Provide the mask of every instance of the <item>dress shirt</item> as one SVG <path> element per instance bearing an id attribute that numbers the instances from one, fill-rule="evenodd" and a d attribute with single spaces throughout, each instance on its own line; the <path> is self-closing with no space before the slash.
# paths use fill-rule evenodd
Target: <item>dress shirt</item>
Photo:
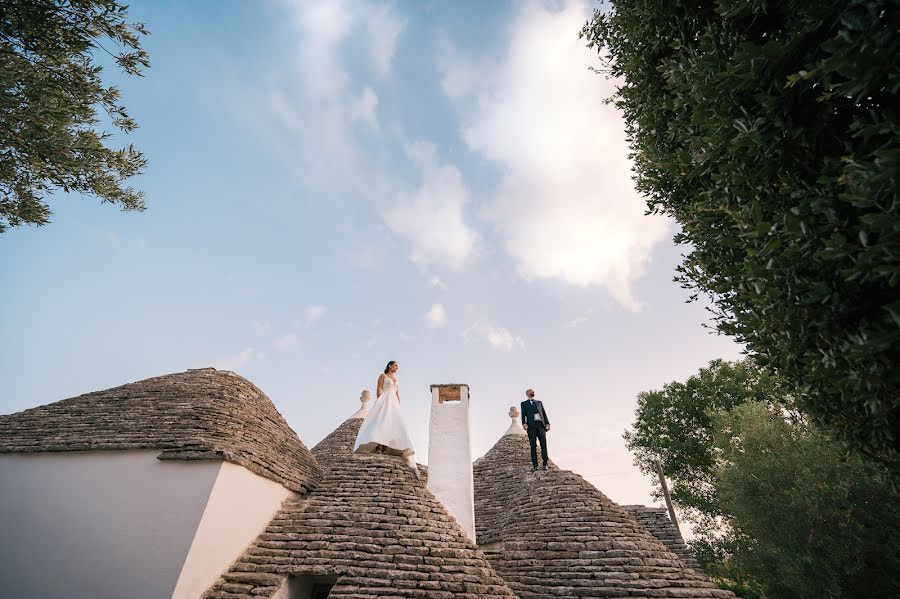
<path id="1" fill-rule="evenodd" d="M 534 410 L 535 408 L 535 412 L 533 417 L 535 421 L 543 421 L 543 419 L 540 413 L 541 412 L 536 409 L 536 404 L 534 399 L 530 399 L 531 405 Z"/>

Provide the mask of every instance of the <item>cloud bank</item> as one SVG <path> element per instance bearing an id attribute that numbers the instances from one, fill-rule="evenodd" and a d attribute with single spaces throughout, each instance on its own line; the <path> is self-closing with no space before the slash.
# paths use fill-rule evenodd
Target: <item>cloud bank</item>
<path id="1" fill-rule="evenodd" d="M 469 192 L 458 169 L 453 165 L 439 162 L 435 145 L 429 142 L 420 141 L 407 144 L 406 151 L 408 158 L 420 169 L 421 183 L 416 189 L 400 193 L 393 204 L 383 215 L 383 219 L 388 228 L 408 242 L 411 247 L 410 259 L 422 267 L 432 263 L 458 269 L 466 264 L 474 254 L 479 238 L 478 233 L 463 220 L 464 206 L 469 202 Z"/>
<path id="2" fill-rule="evenodd" d="M 619 304 L 630 310 L 640 309 L 632 287 L 644 271 L 654 245 L 669 235 L 665 218 L 645 215 L 645 203 L 634 190 L 623 121 L 617 110 L 603 101 L 614 93 L 615 83 L 589 70 L 598 60 L 576 35 L 590 13 L 582 2 L 569 2 L 557 11 L 536 3 L 524 4 L 511 27 L 508 50 L 501 61 L 473 86 L 471 59 L 443 48 L 438 64 L 443 67 L 442 83 L 449 96 L 457 100 L 463 112 L 463 136 L 470 149 L 495 165 L 503 173 L 500 187 L 489 200 L 483 214 L 499 236 L 505 250 L 515 261 L 519 275 L 526 279 L 558 279 L 579 287 L 603 286 Z"/>

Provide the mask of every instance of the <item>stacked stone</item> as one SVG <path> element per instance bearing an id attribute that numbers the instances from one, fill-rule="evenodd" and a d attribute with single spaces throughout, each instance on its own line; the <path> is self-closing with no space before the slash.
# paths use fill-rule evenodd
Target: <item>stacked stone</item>
<path id="1" fill-rule="evenodd" d="M 675 526 L 670 519 L 666 509 L 661 507 L 651 507 L 640 505 L 625 505 L 621 507 L 633 517 L 656 538 L 662 542 L 671 552 L 676 554 L 685 566 L 694 570 L 699 573 L 703 572 L 698 562 L 689 549 Z"/>
<path id="2" fill-rule="evenodd" d="M 312 449 L 312 453 L 320 465 L 326 469 L 334 462 L 345 459 L 353 453 L 353 449 L 363 418 L 350 418 L 343 423 L 334 431 L 327 436 Z M 426 465 L 416 464 L 420 474 L 420 479 L 423 483 L 427 483 L 428 469 Z"/>
<path id="3" fill-rule="evenodd" d="M 535 599 L 554 596 L 579 597 L 636 597 L 729 598 L 734 594 L 719 589 L 684 564 L 627 513 L 577 474 L 556 469 L 531 473 L 528 439 L 521 435 L 505 435 L 486 456 L 475 463 L 476 521 L 479 525 L 478 539 L 497 572 L 521 599 Z"/>
<path id="4" fill-rule="evenodd" d="M 352 452 L 363 418 L 350 418 L 344 422 L 336 429 L 313 447 L 312 454 L 323 468 L 328 468 L 333 461 L 346 459 Z"/>
<path id="5" fill-rule="evenodd" d="M 527 436 L 507 434 L 502 437 L 487 454 L 474 463 L 474 477 L 476 537 L 480 546 L 500 541 L 503 528 L 503 519 L 507 512 L 507 502 L 511 500 L 510 493 L 521 491 L 522 475 L 531 470 L 530 449 Z M 559 470 L 551 460 L 549 466 L 551 471 Z"/>
<path id="6" fill-rule="evenodd" d="M 253 384 L 234 373 L 207 368 L 157 377 L 106 390 L 83 395 L 9 415 L 0 416 L 0 453 L 21 453 L 98 450 L 161 449 L 160 459 L 185 460 L 228 460 L 295 491 L 306 492 L 315 487 L 321 478 L 322 472 L 314 457 L 284 420 L 270 400 Z"/>
<path id="7" fill-rule="evenodd" d="M 308 497 L 288 500 L 264 532 L 206 594 L 206 598 L 271 597 L 283 587 L 287 577 L 304 575 L 337 578 L 329 597 L 364 597 L 439 599 L 490 597 L 514 598 L 513 594 L 493 570 L 482 553 L 466 539 L 454 520 L 401 459 L 387 455 L 353 454 L 342 460 L 332 460 L 320 486 Z"/>

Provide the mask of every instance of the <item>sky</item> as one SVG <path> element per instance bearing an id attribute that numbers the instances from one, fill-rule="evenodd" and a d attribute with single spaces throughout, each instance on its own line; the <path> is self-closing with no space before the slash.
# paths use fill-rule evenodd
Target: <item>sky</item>
<path id="1" fill-rule="evenodd" d="M 584 2 L 233 1 L 209 3 L 134 2 L 129 14 L 147 24 L 151 67 L 140 80 L 106 69 L 140 128 L 125 139 L 144 151 L 150 167 L 131 183 L 147 193 L 147 211 L 126 213 L 90 197 L 56 194 L 49 199 L 53 221 L 45 227 L 14 229 L 0 235 L 0 413 L 8 413 L 158 375 L 209 366 L 238 372 L 262 389 L 310 448 L 358 409 L 360 391 L 373 388 L 388 359 L 398 361 L 402 411 L 421 463 L 427 463 L 430 383 L 466 383 L 470 386 L 474 458 L 488 451 L 510 424 L 507 412 L 532 386 L 552 421 L 548 442 L 551 460 L 582 475 L 617 503 L 660 505 L 651 498 L 651 480 L 637 471 L 621 436 L 633 419 L 637 394 L 689 376 L 715 358 L 739 359 L 741 347 L 709 330 L 710 313 L 672 280 L 685 248 L 673 245 L 676 224 L 663 216 L 645 214 L 645 201 L 635 192 L 621 115 L 606 102 L 616 84 L 589 69 L 601 65 L 577 34 L 596 5 Z"/>

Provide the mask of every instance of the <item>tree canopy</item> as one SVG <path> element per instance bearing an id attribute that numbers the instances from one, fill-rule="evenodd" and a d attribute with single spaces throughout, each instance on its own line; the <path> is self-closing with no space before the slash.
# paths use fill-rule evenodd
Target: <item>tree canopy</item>
<path id="1" fill-rule="evenodd" d="M 792 408 L 793 398 L 783 381 L 768 375 L 750 360 L 734 363 L 718 360 L 685 381 L 668 383 L 662 389 L 641 393 L 633 427 L 624 435 L 641 471 L 653 473 L 655 459 L 660 461 L 671 484 L 673 501 L 694 528 L 693 552 L 711 575 L 740 584 L 723 586 L 772 599 L 808 599 L 851 597 L 895 597 L 900 591 L 895 573 L 900 567 L 900 498 L 886 469 L 878 461 L 847 451 Z"/>
<path id="2" fill-rule="evenodd" d="M 695 522 L 704 518 L 718 516 L 714 478 L 715 456 L 713 419 L 715 414 L 752 401 L 782 405 L 787 409 L 791 401 L 790 396 L 782 390 L 778 380 L 768 374 L 751 360 L 732 363 L 721 360 L 715 360 L 684 382 L 676 381 L 668 383 L 661 390 L 651 390 L 640 393 L 633 428 L 623 434 L 628 447 L 635 455 L 636 464 L 646 474 L 655 475 L 655 460 L 659 459 L 670 480 L 672 497 L 682 510 L 689 511 Z"/>
<path id="3" fill-rule="evenodd" d="M 713 444 L 719 453 L 715 476 L 718 503 L 726 526 L 724 540 L 731 559 L 730 567 L 749 579 L 767 597 L 774 599 L 840 599 L 848 597 L 890 598 L 900 596 L 900 582 L 896 574 L 900 566 L 900 500 L 882 469 L 858 455 L 846 455 L 840 446 L 809 423 L 785 419 L 780 411 L 760 402 L 751 402 L 715 414 Z"/>
<path id="4" fill-rule="evenodd" d="M 121 103 L 121 91 L 102 82 L 103 69 L 98 58 L 113 60 L 124 73 L 138 77 L 149 64 L 148 55 L 140 46 L 140 36 L 147 33 L 143 24 L 127 22 L 127 7 L 113 0 L 0 0 L 0 232 L 11 226 L 47 224 L 51 213 L 44 197 L 55 190 L 93 195 L 128 210 L 144 210 L 144 195 L 123 182 L 146 167 L 145 157 L 130 144 L 118 149 L 111 147 L 112 133 L 100 129 L 101 117 L 125 134 L 138 126 Z"/>
<path id="5" fill-rule="evenodd" d="M 612 0 L 609 12 L 597 11 L 581 33 L 620 84 L 614 101 L 624 115 L 635 167 L 637 187 L 647 198 L 649 211 L 673 216 L 682 227 L 675 240 L 689 248 L 676 276 L 683 286 L 714 299 L 718 329 L 743 342 L 759 363 L 788 380 L 802 410 L 846 440 L 896 467 L 900 440 L 900 233 L 900 6 L 895 0 L 702 0 L 698 1 Z"/>

